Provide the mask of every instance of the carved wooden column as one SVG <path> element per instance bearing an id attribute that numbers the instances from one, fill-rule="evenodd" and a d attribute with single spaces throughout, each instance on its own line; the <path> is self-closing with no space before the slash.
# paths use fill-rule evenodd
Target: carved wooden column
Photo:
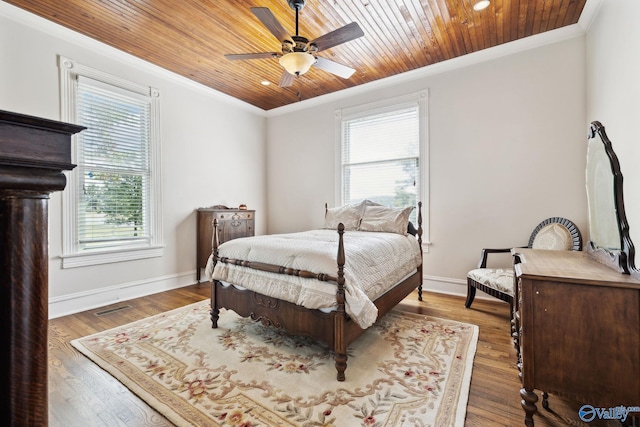
<path id="1" fill-rule="evenodd" d="M 0 412 L 0 424 L 4 426 L 46 426 L 48 422 L 48 392 L 47 373 L 48 355 L 48 201 L 50 192 L 64 190 L 66 178 L 62 171 L 76 167 L 71 162 L 71 135 L 81 131 L 84 127 L 4 111 L 0 111 L 0 315 L 1 323 L 0 358 L 3 362 L 0 372 L 0 398 L 6 409 Z"/>

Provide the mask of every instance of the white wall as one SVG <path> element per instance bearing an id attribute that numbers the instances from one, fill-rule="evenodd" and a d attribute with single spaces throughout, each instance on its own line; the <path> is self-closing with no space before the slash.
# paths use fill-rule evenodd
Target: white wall
<path id="1" fill-rule="evenodd" d="M 234 206 L 244 203 L 257 211 L 256 233 L 263 234 L 266 229 L 265 166 L 265 119 L 263 111 L 232 99 L 44 20 L 0 1 L 0 109 L 52 119 L 60 121 L 60 106 L 57 55 L 61 54 L 84 64 L 133 81 L 158 88 L 161 92 L 161 127 L 164 242 L 166 246 L 162 257 L 90 267 L 62 269 L 59 256 L 62 252 L 62 193 L 53 193 L 49 205 L 49 279 L 50 313 L 51 317 L 188 284 L 195 283 L 195 260 L 196 208 L 218 204 Z"/>
<path id="2" fill-rule="evenodd" d="M 596 16 L 588 31 L 586 39 L 587 55 L 587 88 L 588 100 L 587 117 L 589 121 L 597 120 L 603 124 L 619 160 L 624 180 L 623 185 L 625 206 L 631 237 L 637 252 L 640 244 L 640 170 L 640 132 L 638 126 L 640 119 L 640 27 L 637 23 L 637 18 L 640 14 L 640 3 L 636 0 L 602 0 Z M 636 266 L 640 260 L 636 255 Z"/>
<path id="3" fill-rule="evenodd" d="M 375 85 L 352 96 L 282 114 L 270 113 L 267 124 L 268 228 L 269 234 L 322 226 L 325 201 L 333 206 L 335 198 L 335 171 L 334 114 L 337 109 L 375 101 L 425 89 L 429 90 L 430 206 L 431 252 L 424 255 L 426 283 L 430 288 L 453 293 L 464 293 L 466 273 L 477 265 L 481 248 L 526 245 L 531 232 L 540 221 L 551 216 L 560 216 L 572 219 L 582 231 L 587 227 L 586 197 L 584 183 L 587 126 L 585 101 L 585 40 L 581 33 L 563 41 L 484 61 L 442 73 L 433 73 L 397 84 Z"/>
<path id="4" fill-rule="evenodd" d="M 220 203 L 230 205 L 245 203 L 257 210 L 257 234 L 295 231 L 321 226 L 325 203 L 335 204 L 335 160 L 334 115 L 336 110 L 427 89 L 429 93 L 430 189 L 430 253 L 425 254 L 425 276 L 428 287 L 454 293 L 463 293 L 465 273 L 476 265 L 481 247 L 508 247 L 525 244 L 536 223 L 550 216 L 564 216 L 576 222 L 586 237 L 587 217 L 584 177 L 587 126 L 592 114 L 586 112 L 585 39 L 575 26 L 514 42 L 388 79 L 266 113 L 43 20 L 0 1 L 0 109 L 59 120 L 58 53 L 107 72 L 158 88 L 162 91 L 162 130 L 165 254 L 160 258 L 64 270 L 60 269 L 62 193 L 53 194 L 50 205 L 50 314 L 54 316 L 191 283 L 195 280 L 195 208 Z M 610 48 L 605 34 L 622 14 L 632 32 L 631 13 L 613 9 L 589 32 L 589 53 Z M 615 73 L 590 58 L 589 73 Z M 603 97 L 593 86 L 591 77 L 589 93 L 596 97 Z M 633 0 L 617 0 L 629 7 Z"/>

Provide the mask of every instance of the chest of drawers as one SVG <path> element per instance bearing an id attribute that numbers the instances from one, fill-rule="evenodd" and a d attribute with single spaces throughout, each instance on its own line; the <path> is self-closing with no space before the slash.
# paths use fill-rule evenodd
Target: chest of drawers
<path id="1" fill-rule="evenodd" d="M 211 253 L 213 224 L 215 218 L 218 222 L 218 238 L 220 244 L 233 239 L 244 237 L 253 236 L 255 232 L 255 210 L 249 210 L 208 208 L 199 208 L 197 211 L 197 262 L 196 277 L 198 282 L 200 282 L 201 276 L 201 269 L 205 268 L 208 258 Z"/>
<path id="2" fill-rule="evenodd" d="M 595 408 L 611 408 L 621 406 L 637 406 L 640 401 L 640 282 L 607 267 L 589 258 L 584 252 L 512 249 L 520 261 L 515 267 L 517 286 L 516 324 L 518 337 L 522 386 L 520 393 L 527 426 L 532 426 L 538 398 L 534 390 L 544 391 L 542 406 L 548 406 L 548 393 L 564 396 Z"/>

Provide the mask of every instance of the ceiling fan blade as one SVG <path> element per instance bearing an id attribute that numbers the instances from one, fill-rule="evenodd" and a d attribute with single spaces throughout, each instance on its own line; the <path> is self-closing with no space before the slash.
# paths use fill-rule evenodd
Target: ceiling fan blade
<path id="1" fill-rule="evenodd" d="M 279 84 L 280 87 L 288 87 L 292 85 L 294 81 L 295 77 L 295 76 L 284 70 Z"/>
<path id="2" fill-rule="evenodd" d="M 326 71 L 336 75 L 345 79 L 351 77 L 356 70 L 350 67 L 344 65 L 322 57 L 318 57 L 315 66 Z"/>
<path id="3" fill-rule="evenodd" d="M 252 7 L 251 10 L 253 13 L 272 34 L 277 38 L 279 42 L 283 42 L 285 40 L 290 40 L 291 38 L 289 34 L 282 26 L 269 9 L 265 7 Z"/>
<path id="4" fill-rule="evenodd" d="M 274 58 L 281 54 L 274 52 L 263 52 L 261 53 L 255 53 L 233 54 L 228 54 L 224 55 L 226 59 L 231 60 L 238 60 L 257 59 Z"/>
<path id="5" fill-rule="evenodd" d="M 358 38 L 364 36 L 364 33 L 357 22 L 353 22 L 340 28 L 330 32 L 310 42 L 311 44 L 315 44 L 319 51 L 327 49 Z"/>

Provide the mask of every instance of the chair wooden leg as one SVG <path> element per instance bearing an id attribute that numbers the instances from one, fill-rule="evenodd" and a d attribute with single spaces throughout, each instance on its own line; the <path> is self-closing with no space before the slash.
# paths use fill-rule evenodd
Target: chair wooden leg
<path id="1" fill-rule="evenodd" d="M 476 292 L 476 288 L 473 286 L 468 282 L 467 283 L 467 297 L 465 303 L 465 307 L 469 309 L 475 297 Z"/>

